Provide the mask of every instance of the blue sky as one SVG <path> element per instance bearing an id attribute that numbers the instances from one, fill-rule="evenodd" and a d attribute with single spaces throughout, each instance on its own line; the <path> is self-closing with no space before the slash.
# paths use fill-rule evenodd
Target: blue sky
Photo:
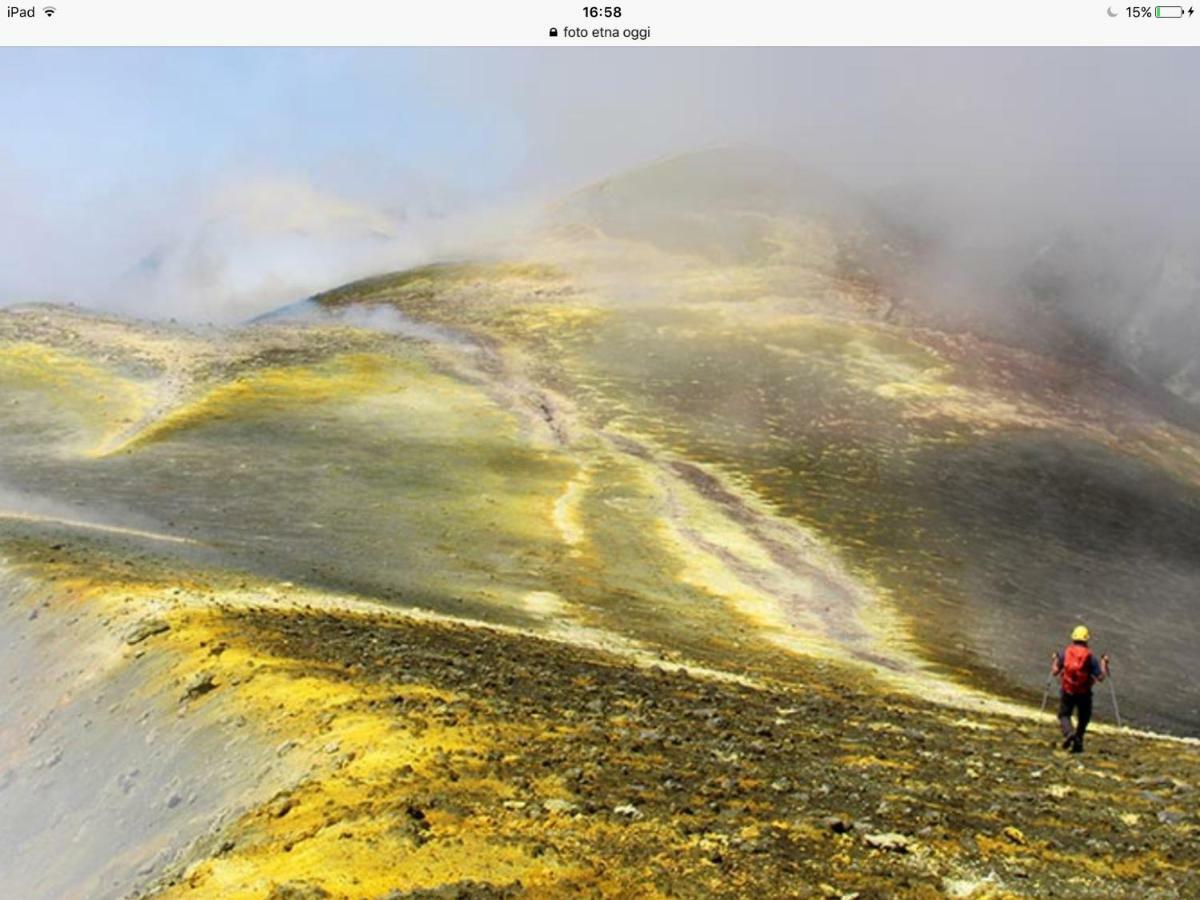
<path id="1" fill-rule="evenodd" d="M 443 175 L 470 189 L 492 189 L 507 182 L 523 151 L 520 132 L 500 117 L 483 116 L 461 103 L 445 102 L 403 52 L 366 53 L 336 50 L 104 50 L 5 51 L 0 60 L 0 120 L 17 125 L 6 129 L 0 147 L 4 165 L 39 183 L 43 201 L 55 205 L 132 186 L 171 187 L 182 179 L 201 181 L 235 170 L 313 177 L 339 169 L 349 181 L 357 163 L 372 167 L 410 167 Z"/>

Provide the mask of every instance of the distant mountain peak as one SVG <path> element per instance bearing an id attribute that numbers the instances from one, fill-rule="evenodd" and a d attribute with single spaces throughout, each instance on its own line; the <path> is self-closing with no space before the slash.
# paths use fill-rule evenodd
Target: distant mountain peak
<path id="1" fill-rule="evenodd" d="M 550 210 L 550 222 L 563 233 L 644 243 L 670 253 L 692 255 L 724 263 L 760 262 L 778 245 L 773 236 L 780 231 L 815 228 L 827 231 L 833 240 L 873 224 L 867 205 L 839 183 L 804 167 L 786 153 L 754 145 L 738 144 L 717 146 L 661 158 L 597 182 L 571 194 Z"/>

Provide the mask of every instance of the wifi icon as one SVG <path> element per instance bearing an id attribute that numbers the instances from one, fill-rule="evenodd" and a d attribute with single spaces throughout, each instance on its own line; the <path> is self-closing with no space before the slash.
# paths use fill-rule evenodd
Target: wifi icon
<path id="1" fill-rule="evenodd" d="M 55 7 L 51 6 L 43 7 L 43 14 L 48 17 L 52 17 L 57 11 Z"/>

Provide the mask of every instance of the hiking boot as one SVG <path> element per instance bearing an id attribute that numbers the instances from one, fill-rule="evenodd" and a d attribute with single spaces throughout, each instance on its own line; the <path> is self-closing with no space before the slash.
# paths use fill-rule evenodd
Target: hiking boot
<path id="1" fill-rule="evenodd" d="M 1061 746 L 1064 749 L 1073 749 L 1076 742 L 1076 738 L 1073 732 L 1062 739 Z"/>
<path id="2" fill-rule="evenodd" d="M 1070 748 L 1070 753 L 1078 754 L 1083 752 L 1083 743 L 1082 739 L 1074 738 L 1071 743 Z"/>

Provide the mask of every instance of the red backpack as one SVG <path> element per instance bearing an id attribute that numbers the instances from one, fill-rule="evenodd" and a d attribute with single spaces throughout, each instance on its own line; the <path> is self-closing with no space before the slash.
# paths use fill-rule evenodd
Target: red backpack
<path id="1" fill-rule="evenodd" d="M 1091 661 L 1091 653 L 1088 647 L 1078 644 L 1071 644 L 1064 652 L 1061 676 L 1062 690 L 1066 693 L 1075 695 L 1089 693 L 1093 680 Z"/>

